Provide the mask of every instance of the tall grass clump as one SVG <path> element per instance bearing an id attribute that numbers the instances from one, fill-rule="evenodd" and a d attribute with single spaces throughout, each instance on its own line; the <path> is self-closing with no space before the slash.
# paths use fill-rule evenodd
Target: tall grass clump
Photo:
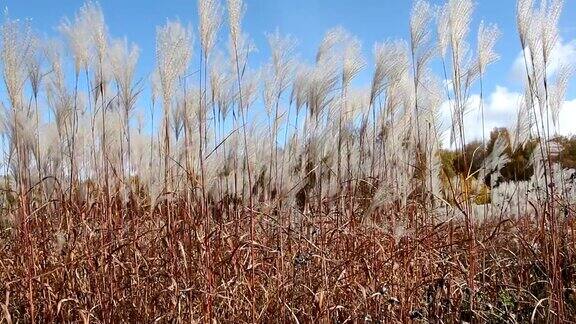
<path id="1" fill-rule="evenodd" d="M 84 3 L 72 19 L 63 19 L 54 38 L 41 38 L 28 21 L 15 20 L 6 14 L 1 27 L 0 69 L 2 80 L 0 215 L 0 322 L 392 322 L 568 322 L 576 316 L 575 225 L 576 171 L 561 162 L 565 142 L 559 133 L 560 114 L 574 67 L 555 65 L 553 52 L 559 45 L 558 23 L 563 5 L 561 0 L 518 0 L 516 21 L 525 74 L 523 91 L 511 129 L 486 130 L 485 92 L 491 64 L 500 59 L 496 49 L 501 30 L 485 21 L 473 32 L 474 3 L 469 0 L 449 0 L 437 7 L 423 0 L 414 1 L 406 27 L 408 39 L 387 39 L 373 45 L 370 60 L 361 41 L 341 26 L 327 30 L 310 62 L 298 56 L 296 39 L 280 30 L 265 34 L 270 57 L 257 66 L 251 56 L 256 47 L 241 25 L 247 8 L 242 0 L 198 0 L 198 27 L 171 19 L 155 30 L 155 66 L 140 66 L 140 48 L 128 39 L 109 35 L 102 8 L 95 2 Z M 472 137 L 468 114 L 478 113 L 481 138 Z"/>

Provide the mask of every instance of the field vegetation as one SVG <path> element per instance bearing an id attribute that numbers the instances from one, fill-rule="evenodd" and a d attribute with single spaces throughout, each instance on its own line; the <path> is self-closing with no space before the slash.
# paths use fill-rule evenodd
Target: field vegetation
<path id="1" fill-rule="evenodd" d="M 576 139 L 558 136 L 559 114 L 572 72 L 570 65 L 551 70 L 551 53 L 557 45 L 562 0 L 517 0 L 518 51 L 522 51 L 525 65 L 525 90 L 512 127 L 493 130 L 484 127 L 483 77 L 498 56 L 494 49 L 501 32 L 494 24 L 481 23 L 478 30 L 470 30 L 474 7 L 472 0 L 450 0 L 438 7 L 421 0 L 414 1 L 406 40 L 388 40 L 373 45 L 373 64 L 368 64 L 359 39 L 340 27 L 327 31 L 311 64 L 297 58 L 297 40 L 278 31 L 267 34 L 271 56 L 262 66 L 249 66 L 254 44 L 241 26 L 246 5 L 240 0 L 199 0 L 197 26 L 169 20 L 156 31 L 156 64 L 147 76 L 138 75 L 139 48 L 126 39 L 110 37 L 100 5 L 88 2 L 58 26 L 58 39 L 44 39 L 26 22 L 5 16 L 0 31 L 0 57 L 2 78 L 0 204 L 0 323 L 101 322 L 404 323 L 414 321 L 437 323 L 568 322 L 576 317 L 576 173 Z M 481 112 L 482 139 L 468 138 L 464 120 L 471 111 Z M 357 87 L 356 77 L 368 69 L 372 81 L 365 87 Z M 440 108 L 449 105 L 450 122 L 441 119 Z M 441 145 L 448 135 L 450 147 Z M 479 101 L 470 98 L 479 92 Z"/>

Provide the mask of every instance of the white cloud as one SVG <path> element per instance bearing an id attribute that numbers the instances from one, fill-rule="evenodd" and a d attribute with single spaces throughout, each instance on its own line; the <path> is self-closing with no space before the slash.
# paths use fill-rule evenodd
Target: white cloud
<path id="1" fill-rule="evenodd" d="M 477 94 L 471 95 L 468 104 L 469 109 L 464 121 L 465 131 L 465 135 L 468 142 L 482 139 L 483 129 L 486 139 L 493 128 L 500 127 L 509 127 L 513 126 L 519 104 L 523 94 L 512 91 L 503 86 L 496 86 L 495 90 L 484 99 L 484 128 L 482 128 L 482 116 L 480 106 L 480 96 Z M 576 99 L 565 101 L 560 112 L 559 121 L 559 133 L 563 135 L 572 135 L 576 134 Z M 443 147 L 450 147 L 450 127 L 451 123 L 450 102 L 446 101 L 440 107 L 442 120 L 445 130 L 442 140 Z"/>
<path id="2" fill-rule="evenodd" d="M 548 66 L 548 73 L 553 76 L 563 65 L 574 64 L 576 55 L 576 39 L 572 40 L 568 42 L 564 42 L 560 39 L 551 54 Z M 526 77 L 526 71 L 524 58 L 522 52 L 519 52 L 513 64 L 511 74 L 512 72 L 512 78 L 517 82 L 523 82 Z M 529 59 L 529 50 L 527 55 Z"/>
<path id="3" fill-rule="evenodd" d="M 559 119 L 559 130 L 560 134 L 565 135 L 576 135 L 576 99 L 565 101 L 561 109 Z"/>
<path id="4" fill-rule="evenodd" d="M 483 131 L 486 138 L 494 127 L 506 127 L 511 125 L 516 113 L 518 105 L 522 96 L 520 93 L 511 91 L 507 88 L 502 86 L 496 86 L 495 90 L 484 99 L 484 128 L 482 128 L 482 110 L 480 104 L 480 94 L 471 95 L 468 102 L 468 110 L 464 120 L 465 134 L 467 141 L 477 140 L 482 138 Z M 450 102 L 447 101 L 442 104 L 441 109 L 442 123 L 446 128 L 442 143 L 444 147 L 449 147 L 451 118 L 450 107 Z"/>
<path id="5" fill-rule="evenodd" d="M 505 86 L 496 85 L 495 90 L 484 97 L 484 128 L 482 128 L 482 116 L 480 108 L 480 94 L 471 95 L 468 102 L 469 109 L 464 121 L 466 138 L 468 142 L 481 139 L 483 130 L 486 138 L 494 127 L 511 127 L 515 119 L 522 94 L 511 90 Z M 576 64 L 576 39 L 566 42 L 560 40 L 552 53 L 548 68 L 548 72 L 552 77 L 563 65 Z M 563 103 L 560 113 L 559 119 L 558 132 L 563 135 L 576 135 L 576 98 L 570 98 Z M 442 123 L 445 129 L 441 144 L 445 147 L 450 147 L 450 127 L 451 123 L 450 102 L 445 101 L 440 108 Z M 522 83 L 526 76 L 523 56 L 520 52 L 513 64 L 511 71 L 514 80 Z M 449 85 L 449 81 L 443 81 Z"/>

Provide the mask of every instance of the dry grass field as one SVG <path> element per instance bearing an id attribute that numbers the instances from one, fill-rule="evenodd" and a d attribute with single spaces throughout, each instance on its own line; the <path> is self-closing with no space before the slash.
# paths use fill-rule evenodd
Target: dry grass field
<path id="1" fill-rule="evenodd" d="M 358 39 L 341 28 L 328 30 L 311 65 L 296 59 L 296 40 L 278 32 L 267 34 L 271 57 L 262 67 L 248 64 L 254 44 L 241 26 L 246 5 L 240 0 L 197 0 L 198 26 L 169 21 L 156 30 L 156 64 L 145 79 L 135 73 L 140 53 L 136 45 L 109 35 L 100 5 L 88 2 L 58 27 L 59 39 L 44 39 L 26 22 L 5 16 L 0 32 L 2 89 L 0 191 L 0 323 L 80 322 L 85 323 L 213 323 L 521 323 L 570 322 L 576 318 L 575 171 L 558 164 L 558 116 L 572 71 L 570 65 L 549 71 L 551 53 L 558 42 L 558 22 L 563 6 L 562 0 L 517 0 L 518 51 L 524 51 L 525 94 L 517 108 L 517 120 L 508 135 L 489 140 L 488 129 L 476 151 L 469 153 L 464 120 L 470 110 L 483 111 L 483 103 L 471 100 L 471 91 L 483 93 L 483 75 L 499 57 L 493 49 L 501 33 L 495 25 L 481 23 L 478 32 L 470 28 L 474 6 L 471 0 L 449 0 L 439 8 L 421 0 L 414 1 L 407 40 L 391 40 L 373 45 L 374 64 L 367 64 Z M 510 161 L 510 154 L 530 146 L 529 175 L 512 182 L 503 180 L 500 172 Z M 450 136 L 451 152 L 459 155 L 460 172 L 447 172 L 442 135 Z M 359 89 L 352 82 L 363 69 L 371 72 L 371 84 Z M 442 125 L 438 111 L 443 103 L 450 105 L 451 125 Z M 144 102 L 152 118 L 142 118 L 136 106 Z M 483 157 L 477 168 L 470 167 L 477 153 Z M 432 61 L 441 63 L 441 73 L 430 67 Z"/>

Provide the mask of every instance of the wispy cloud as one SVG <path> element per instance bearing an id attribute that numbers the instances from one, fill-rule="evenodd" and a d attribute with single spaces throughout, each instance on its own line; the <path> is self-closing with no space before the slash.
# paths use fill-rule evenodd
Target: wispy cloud
<path id="1" fill-rule="evenodd" d="M 516 113 L 522 94 L 510 90 L 506 87 L 497 85 L 492 93 L 485 97 L 483 106 L 484 116 L 484 128 L 482 128 L 482 117 L 480 101 L 480 94 L 471 95 L 467 104 L 467 113 L 464 120 L 465 134 L 468 141 L 477 140 L 481 140 L 483 132 L 487 137 L 493 128 L 510 126 Z M 443 125 L 451 125 L 451 117 L 450 108 L 452 103 L 446 100 L 440 108 Z M 446 129 L 442 142 L 444 147 L 450 147 L 450 129 Z"/>
<path id="2" fill-rule="evenodd" d="M 522 99 L 522 94 L 506 87 L 497 85 L 493 91 L 484 100 L 484 128 L 482 128 L 482 116 L 480 106 L 480 96 L 477 94 L 470 96 L 468 103 L 468 112 L 465 116 L 464 124 L 465 128 L 465 134 L 468 142 L 482 139 L 483 129 L 486 139 L 493 129 L 499 127 L 506 127 L 510 128 L 512 126 L 518 110 L 519 105 Z M 558 133 L 562 135 L 576 135 L 576 107 L 576 99 L 564 101 L 560 112 L 558 129 Z M 450 108 L 451 102 L 445 101 L 440 108 L 443 125 L 451 125 L 451 121 Z M 442 139 L 442 147 L 451 147 L 450 142 L 450 129 L 445 127 Z"/>
<path id="3" fill-rule="evenodd" d="M 570 64 L 576 64 L 576 39 L 565 42 L 561 39 L 560 39 L 553 51 L 550 60 L 548 68 L 548 73 L 553 76 L 562 66 Z M 511 72 L 513 80 L 516 82 L 523 83 L 526 77 L 526 71 L 523 53 L 519 52 L 513 64 Z M 527 58 L 529 58 L 529 50 L 527 50 Z"/>

